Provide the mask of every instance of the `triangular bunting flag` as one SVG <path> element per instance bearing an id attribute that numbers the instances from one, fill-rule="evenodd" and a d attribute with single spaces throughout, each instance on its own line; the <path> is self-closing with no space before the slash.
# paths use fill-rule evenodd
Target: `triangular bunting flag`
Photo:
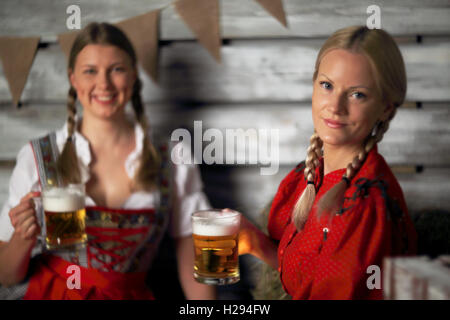
<path id="1" fill-rule="evenodd" d="M 157 79 L 158 59 L 158 23 L 160 10 L 156 10 L 148 13 L 131 18 L 117 23 L 116 25 L 123 30 L 132 43 L 139 61 L 141 65 L 156 83 Z"/>
<path id="2" fill-rule="evenodd" d="M 60 45 L 62 50 L 66 56 L 67 59 L 69 59 L 70 52 L 74 41 L 76 37 L 80 31 L 73 31 L 71 32 L 64 33 L 58 35 L 58 41 Z"/>
<path id="3" fill-rule="evenodd" d="M 283 5 L 282 0 L 255 0 L 263 7 L 285 27 L 287 28 L 287 21 L 284 9 L 283 10 Z"/>
<path id="4" fill-rule="evenodd" d="M 175 3 L 175 8 L 180 16 L 197 37 L 199 42 L 209 51 L 216 60 L 220 62 L 221 59 L 220 54 L 221 42 L 219 20 L 219 5 L 218 0 L 180 0 Z"/>
<path id="5" fill-rule="evenodd" d="M 4 74 L 8 82 L 14 105 L 18 106 L 22 92 L 25 86 L 30 69 L 37 50 L 40 38 L 36 37 L 19 38 L 13 37 L 0 37 L 0 58 L 2 62 Z"/>

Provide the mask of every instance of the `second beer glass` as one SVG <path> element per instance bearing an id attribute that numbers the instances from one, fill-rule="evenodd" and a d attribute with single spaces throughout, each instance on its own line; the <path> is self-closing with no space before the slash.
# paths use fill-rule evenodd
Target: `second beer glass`
<path id="1" fill-rule="evenodd" d="M 238 236 L 240 225 L 240 213 L 232 210 L 224 210 L 212 209 L 196 212 L 192 215 L 193 233 L 195 252 L 194 277 L 199 282 L 207 284 L 219 285 L 230 284 L 238 282 L 240 278 L 238 259 Z"/>

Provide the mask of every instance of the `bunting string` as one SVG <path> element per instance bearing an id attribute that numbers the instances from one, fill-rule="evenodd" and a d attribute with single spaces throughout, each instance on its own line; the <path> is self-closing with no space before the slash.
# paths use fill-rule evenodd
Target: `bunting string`
<path id="1" fill-rule="evenodd" d="M 177 0 L 155 10 L 115 23 L 128 36 L 136 52 L 139 63 L 156 84 L 158 79 L 157 68 L 158 64 L 159 22 L 160 12 L 169 7 L 174 7 L 177 13 L 201 44 L 217 62 L 221 63 L 221 42 L 219 0 Z M 5 37 L 0 37 L 0 57 L 3 67 L 3 72 L 8 83 L 14 105 L 19 106 L 21 96 L 39 44 L 40 37 Z M 286 28 L 288 27 L 282 0 L 254 0 Z M 73 31 L 59 34 L 57 38 L 61 49 L 68 59 L 73 42 L 80 31 Z"/>

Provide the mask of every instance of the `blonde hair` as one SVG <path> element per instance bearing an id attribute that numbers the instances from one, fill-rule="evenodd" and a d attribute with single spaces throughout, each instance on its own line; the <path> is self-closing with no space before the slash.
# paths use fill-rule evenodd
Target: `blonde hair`
<path id="1" fill-rule="evenodd" d="M 160 164 L 160 157 L 147 135 L 148 129 L 147 119 L 145 115 L 145 109 L 142 102 L 140 93 L 142 85 L 138 77 L 134 84 L 131 100 L 136 119 L 141 126 L 144 132 L 143 148 L 139 167 L 133 180 L 133 188 L 137 189 L 150 190 L 154 188 Z M 69 57 L 68 70 L 74 69 L 76 59 L 78 55 L 84 47 L 90 44 L 102 44 L 115 46 L 127 53 L 131 60 L 133 68 L 137 69 L 137 60 L 135 52 L 132 45 L 127 37 L 119 28 L 107 23 L 90 23 L 79 33 L 74 42 Z M 77 95 L 76 90 L 71 86 L 68 93 L 67 108 L 68 112 L 67 125 L 68 137 L 61 153 L 58 159 L 57 166 L 60 174 L 64 183 L 81 183 L 81 174 L 78 165 L 78 160 L 75 145 L 72 137 L 75 130 L 76 103 Z"/>
<path id="2" fill-rule="evenodd" d="M 386 31 L 379 29 L 369 29 L 364 26 L 353 26 L 336 31 L 324 44 L 320 50 L 316 60 L 313 81 L 316 80 L 321 60 L 330 51 L 334 49 L 343 49 L 365 55 L 371 64 L 378 92 L 381 96 L 383 105 L 392 104 L 394 108 L 387 121 L 378 121 L 363 143 L 362 151 L 348 165 L 341 181 L 331 188 L 318 202 L 318 217 L 328 213 L 330 218 L 341 210 L 346 189 L 365 160 L 367 155 L 377 143 L 381 141 L 389 126 L 390 122 L 396 113 L 396 109 L 403 103 L 406 93 L 406 75 L 404 63 L 400 50 L 394 40 Z M 304 174 L 308 184 L 295 205 L 292 214 L 292 219 L 297 229 L 302 230 L 315 200 L 316 192 L 314 184 L 315 171 L 319 164 L 319 159 L 322 155 L 322 149 L 323 143 L 316 132 L 311 137 L 306 160 Z"/>

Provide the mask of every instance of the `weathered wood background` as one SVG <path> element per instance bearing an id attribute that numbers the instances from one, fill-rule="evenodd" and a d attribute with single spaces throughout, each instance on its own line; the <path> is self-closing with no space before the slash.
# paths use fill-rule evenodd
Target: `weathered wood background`
<path id="1" fill-rule="evenodd" d="M 203 129 L 216 128 L 224 133 L 226 128 L 259 129 L 278 129 L 280 141 L 280 171 L 274 176 L 261 176 L 258 165 L 202 167 L 207 190 L 212 202 L 224 205 L 229 201 L 254 217 L 275 192 L 279 182 L 292 166 L 304 159 L 307 143 L 312 130 L 310 106 L 311 78 L 315 56 L 325 38 L 336 29 L 353 24 L 364 24 L 367 18 L 366 9 L 371 3 L 381 6 L 381 26 L 396 36 L 405 59 L 408 77 L 407 103 L 398 113 L 380 146 L 380 151 L 397 172 L 411 211 L 416 212 L 429 208 L 450 209 L 450 185 L 447 181 L 450 171 L 450 132 L 449 128 L 450 74 L 450 1 L 435 1 L 426 4 L 421 1 L 361 1 L 353 0 L 320 2 L 285 0 L 284 3 L 290 29 L 285 29 L 253 0 L 221 0 L 221 22 L 223 39 L 227 39 L 222 48 L 223 62 L 218 65 L 192 36 L 167 0 L 93 1 L 77 1 L 81 9 L 82 25 L 95 20 L 115 22 L 158 8 L 166 6 L 161 15 L 160 81 L 156 85 L 141 71 L 141 77 L 144 82 L 143 96 L 147 106 L 148 116 L 155 129 L 169 133 L 179 127 L 193 128 L 193 120 L 202 120 Z M 52 0 L 30 1 L 3 0 L 0 9 L 0 35 L 41 36 L 42 45 L 38 51 L 22 97 L 22 107 L 18 110 L 13 107 L 5 78 L 0 75 L 0 125 L 1 129 L 0 160 L 0 203 L 6 198 L 8 181 L 17 152 L 29 139 L 61 126 L 65 118 L 65 102 L 68 86 L 65 69 L 66 61 L 55 38 L 57 34 L 66 31 L 66 8 L 73 2 Z M 246 146 L 240 145 L 237 151 L 238 158 L 245 159 Z"/>
<path id="2" fill-rule="evenodd" d="M 167 5 L 162 12 L 160 24 L 161 48 L 160 52 L 159 83 L 155 84 L 141 71 L 141 77 L 144 82 L 143 94 L 149 119 L 154 129 L 168 133 L 179 127 L 192 128 L 194 120 L 202 120 L 203 129 L 216 128 L 224 132 L 226 128 L 259 129 L 278 129 L 280 141 L 280 169 L 276 175 L 264 176 L 260 174 L 260 165 L 237 165 L 201 166 L 207 193 L 214 206 L 236 208 L 255 221 L 260 220 L 259 212 L 271 200 L 281 180 L 295 164 L 304 159 L 308 141 L 312 131 L 310 104 L 312 88 L 311 83 L 314 61 L 320 46 L 331 33 L 341 27 L 366 23 L 368 6 L 374 4 L 381 6 L 381 26 L 394 35 L 405 58 L 408 80 L 407 102 L 401 107 L 379 147 L 380 151 L 392 166 L 404 191 L 412 215 L 427 209 L 450 209 L 450 39 L 450 0 L 423 1 L 419 0 L 403 1 L 350 0 L 338 1 L 283 0 L 290 29 L 285 29 L 253 0 L 221 0 L 221 25 L 224 42 L 222 49 L 222 63 L 218 65 L 194 39 L 192 34 L 179 18 L 169 0 L 90 1 L 79 0 L 83 26 L 92 21 L 117 22 Z M 29 36 L 41 36 L 41 42 L 22 97 L 22 108 L 16 109 L 12 105 L 6 81 L 0 68 L 0 204 L 7 198 L 8 182 L 19 148 L 30 139 L 62 126 L 66 115 L 65 103 L 68 87 L 65 58 L 56 41 L 56 34 L 66 32 L 66 8 L 74 1 L 40 0 L 2 0 L 0 6 L 0 35 Z M 238 158 L 245 159 L 246 146 L 237 146 Z"/>

